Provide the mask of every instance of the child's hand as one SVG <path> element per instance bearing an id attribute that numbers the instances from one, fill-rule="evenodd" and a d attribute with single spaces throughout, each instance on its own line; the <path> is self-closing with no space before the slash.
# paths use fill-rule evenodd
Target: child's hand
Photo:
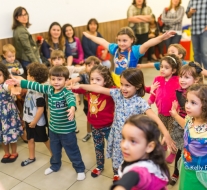
<path id="1" fill-rule="evenodd" d="M 90 39 L 90 34 L 86 33 L 88 32 L 83 32 L 84 36 Z"/>
<path id="2" fill-rule="evenodd" d="M 160 84 L 157 80 L 155 83 L 151 85 L 151 87 L 150 94 L 155 95 L 154 90 L 156 90 L 160 85 Z"/>
<path id="3" fill-rule="evenodd" d="M 68 120 L 70 120 L 70 121 L 74 119 L 75 113 L 75 108 L 73 105 L 71 108 L 67 110 L 68 114 L 67 117 L 68 115 Z"/>
<path id="4" fill-rule="evenodd" d="M 22 91 L 21 87 L 11 87 L 11 95 L 20 95 L 21 93 L 21 89 Z"/>
<path id="5" fill-rule="evenodd" d="M 177 148 L 174 141 L 172 139 L 170 135 L 168 134 L 170 133 L 168 133 L 164 135 L 164 140 L 166 143 L 169 149 L 174 152 L 177 152 Z"/>
<path id="6" fill-rule="evenodd" d="M 21 80 L 19 79 L 17 79 L 11 75 L 10 74 L 11 79 L 6 80 L 5 83 L 9 85 L 20 85 Z"/>
<path id="7" fill-rule="evenodd" d="M 178 113 L 177 112 L 178 106 L 178 102 L 177 101 L 173 101 L 172 104 L 171 110 L 169 111 L 172 117 L 174 118 Z"/>
<path id="8" fill-rule="evenodd" d="M 30 128 L 35 128 L 36 124 L 36 123 L 32 121 L 29 125 Z"/>
<path id="9" fill-rule="evenodd" d="M 73 90 L 78 89 L 80 88 L 80 84 L 78 83 L 75 84 L 71 82 L 70 85 L 69 85 L 65 88 L 68 90 L 72 90 L 75 89 Z"/>
<path id="10" fill-rule="evenodd" d="M 166 40 L 171 37 L 172 37 L 177 33 L 175 31 L 171 30 L 170 31 L 166 31 L 162 36 L 161 34 L 161 38 L 162 40 Z"/>
<path id="11" fill-rule="evenodd" d="M 17 73 L 18 69 L 14 67 L 12 67 L 11 72 L 13 73 Z"/>

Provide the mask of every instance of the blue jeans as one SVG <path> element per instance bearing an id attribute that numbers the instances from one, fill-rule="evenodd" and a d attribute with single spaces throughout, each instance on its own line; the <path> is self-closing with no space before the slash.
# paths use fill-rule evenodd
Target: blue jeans
<path id="1" fill-rule="evenodd" d="M 202 64 L 205 69 L 207 69 L 207 47 L 206 49 L 207 41 L 207 30 L 202 33 L 203 34 L 197 35 L 192 35 L 192 39 L 194 54 L 194 60 L 199 63 Z"/>
<path id="2" fill-rule="evenodd" d="M 50 160 L 50 164 L 51 164 L 50 168 L 55 172 L 59 170 L 61 166 L 62 148 L 63 147 L 68 157 L 72 163 L 73 167 L 76 171 L 77 173 L 81 173 L 85 171 L 85 166 L 82 160 L 81 154 L 77 143 L 77 140 L 75 132 L 70 133 L 66 134 L 57 134 L 53 132 L 50 129 L 49 133 L 50 139 L 50 145 L 52 153 L 52 156 Z"/>
<path id="3" fill-rule="evenodd" d="M 32 62 L 21 60 L 22 67 L 25 69 L 26 69 L 26 67 Z"/>
<path id="4" fill-rule="evenodd" d="M 179 44 L 181 39 L 181 35 L 179 35 L 175 34 L 174 36 L 166 40 L 165 41 L 166 46 L 167 50 L 168 48 L 171 44 Z"/>

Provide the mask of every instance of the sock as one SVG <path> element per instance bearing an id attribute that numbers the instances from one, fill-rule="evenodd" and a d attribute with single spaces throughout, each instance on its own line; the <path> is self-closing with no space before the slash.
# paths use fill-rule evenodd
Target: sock
<path id="1" fill-rule="evenodd" d="M 86 179 L 84 178 L 86 177 L 84 172 L 80 173 L 77 174 L 77 179 L 78 181 Z"/>
<path id="2" fill-rule="evenodd" d="M 45 171 L 45 175 L 48 175 L 54 171 L 50 168 L 47 168 Z"/>

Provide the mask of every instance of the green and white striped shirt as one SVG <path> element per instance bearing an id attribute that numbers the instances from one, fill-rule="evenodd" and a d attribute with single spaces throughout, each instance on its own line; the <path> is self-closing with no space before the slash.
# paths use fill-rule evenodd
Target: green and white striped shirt
<path id="1" fill-rule="evenodd" d="M 76 103 L 74 94 L 70 91 L 65 88 L 63 88 L 60 92 L 56 93 L 54 93 L 54 89 L 52 86 L 48 85 L 43 85 L 36 82 L 33 82 L 25 80 L 21 80 L 21 86 L 22 88 L 31 89 L 48 95 L 48 104 L 50 111 L 50 118 L 49 127 L 52 132 L 60 134 L 65 134 L 76 131 L 76 124 L 75 120 L 69 121 L 68 118 L 67 114 L 68 114 L 67 110 L 73 106 L 76 107 Z"/>

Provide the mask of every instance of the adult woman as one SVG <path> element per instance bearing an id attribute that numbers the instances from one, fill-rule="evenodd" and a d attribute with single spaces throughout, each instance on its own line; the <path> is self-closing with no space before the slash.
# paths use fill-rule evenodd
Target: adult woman
<path id="1" fill-rule="evenodd" d="M 171 43 L 172 44 L 179 43 L 181 38 L 182 32 L 182 22 L 184 14 L 184 7 L 183 7 L 180 5 L 182 1 L 183 0 L 171 0 L 170 5 L 169 7 L 164 9 L 162 15 L 162 20 L 164 23 L 165 24 L 164 28 L 165 32 L 167 30 L 173 30 L 176 32 L 175 36 L 167 40 L 166 39 L 166 43 L 167 49 Z"/>
<path id="2" fill-rule="evenodd" d="M 84 57 L 85 59 L 89 57 L 90 56 L 96 56 L 96 53 L 98 45 L 88 38 L 86 38 L 83 34 L 82 39 L 82 45 L 84 52 Z M 86 32 L 97 37 L 102 37 L 100 33 L 98 31 L 99 25 L 98 21 L 94 18 L 93 18 L 89 20 L 87 26 L 87 30 Z"/>
<path id="3" fill-rule="evenodd" d="M 137 40 L 136 44 L 141 44 L 145 43 L 148 39 L 149 25 L 149 23 L 151 20 L 152 11 L 150 7 L 146 5 L 146 0 L 133 0 L 132 5 L 128 8 L 127 15 L 129 26 L 134 30 Z M 141 60 L 143 59 L 139 59 L 139 63 L 141 63 Z"/>
<path id="4" fill-rule="evenodd" d="M 66 24 L 62 27 L 62 31 L 64 36 L 66 40 L 66 42 L 70 47 L 72 53 L 73 59 L 73 64 L 75 65 L 79 65 L 84 63 L 84 54 L 82 46 L 80 42 L 79 38 L 75 37 L 75 32 L 73 26 L 70 24 Z"/>
<path id="5" fill-rule="evenodd" d="M 36 43 L 33 39 L 31 35 L 28 31 L 27 28 L 31 25 L 29 22 L 29 16 L 27 10 L 23 7 L 18 7 L 14 10 L 13 17 L 13 23 L 12 27 L 13 33 L 13 40 L 16 51 L 16 57 L 21 63 L 24 69 L 26 69 L 27 65 L 28 65 L 32 62 L 40 62 L 40 58 L 38 48 Z"/>
<path id="6" fill-rule="evenodd" d="M 47 40 L 44 40 L 42 44 L 41 49 L 42 55 L 50 61 L 50 57 L 51 51 L 56 50 L 58 49 L 63 51 L 65 55 L 66 61 L 68 66 L 72 65 L 73 58 L 72 55 L 70 47 L 65 41 L 60 24 L 56 22 L 54 22 L 49 26 L 48 36 Z"/>

